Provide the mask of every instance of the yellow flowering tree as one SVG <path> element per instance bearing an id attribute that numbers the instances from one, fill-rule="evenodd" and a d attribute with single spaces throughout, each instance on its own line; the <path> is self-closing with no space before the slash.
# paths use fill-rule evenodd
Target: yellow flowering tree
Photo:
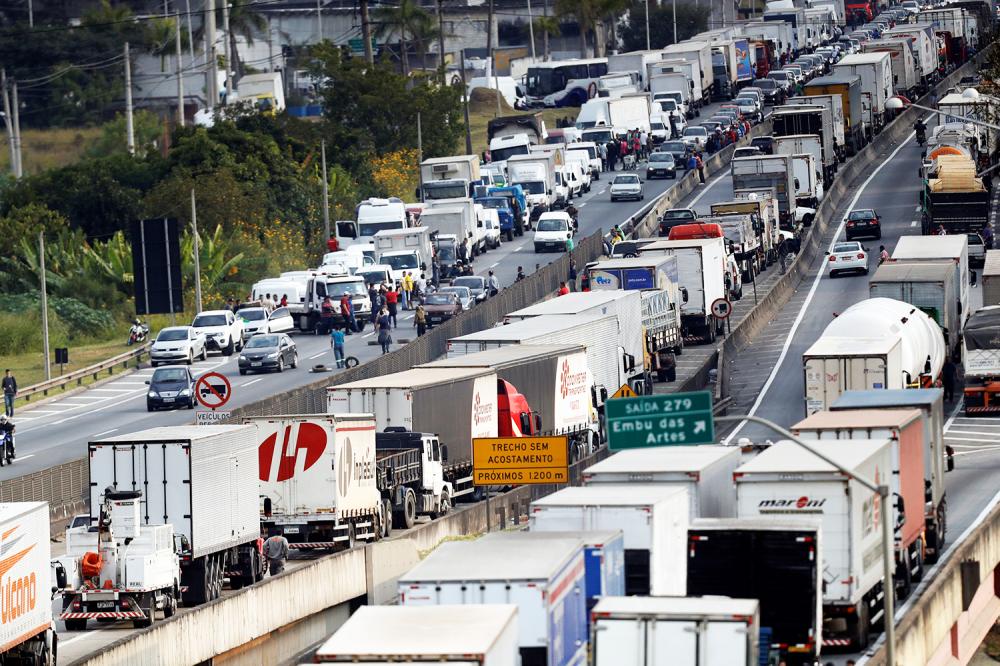
<path id="1" fill-rule="evenodd" d="M 419 182 L 419 167 L 417 149 L 402 149 L 373 158 L 371 165 L 372 180 L 382 195 L 386 197 L 397 197 L 405 201 L 412 201 Z"/>

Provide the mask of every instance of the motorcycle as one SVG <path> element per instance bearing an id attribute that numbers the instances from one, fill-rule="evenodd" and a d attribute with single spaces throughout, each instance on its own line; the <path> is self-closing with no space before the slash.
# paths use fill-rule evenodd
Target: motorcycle
<path id="1" fill-rule="evenodd" d="M 137 321 L 130 329 L 127 345 L 140 344 L 147 341 L 149 333 L 149 327 L 147 324 Z"/>
<path id="2" fill-rule="evenodd" d="M 0 467 L 7 465 L 12 465 L 16 457 L 16 452 L 13 434 L 9 432 L 4 432 L 0 441 Z"/>
<path id="3" fill-rule="evenodd" d="M 922 127 L 918 127 L 915 129 L 917 144 L 922 147 L 926 142 L 926 129 Z"/>

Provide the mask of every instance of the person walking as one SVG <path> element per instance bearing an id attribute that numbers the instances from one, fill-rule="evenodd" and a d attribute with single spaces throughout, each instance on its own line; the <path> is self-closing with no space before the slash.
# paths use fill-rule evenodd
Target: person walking
<path id="1" fill-rule="evenodd" d="M 394 286 L 390 286 L 385 295 L 386 306 L 389 317 L 391 318 L 393 327 L 397 327 L 397 307 L 399 299 L 399 293 Z"/>
<path id="2" fill-rule="evenodd" d="M 391 333 L 392 323 L 390 316 L 387 309 L 383 309 L 379 317 L 378 324 L 378 341 L 381 347 L 383 356 L 389 352 L 392 341 Z"/>
<path id="3" fill-rule="evenodd" d="M 288 303 L 288 299 L 286 294 L 283 294 L 280 300 L 280 307 L 287 307 Z"/>
<path id="4" fill-rule="evenodd" d="M 345 368 L 345 355 L 344 351 L 345 335 L 343 331 L 335 327 L 331 332 L 331 346 L 334 352 L 335 359 L 337 368 Z"/>
<path id="5" fill-rule="evenodd" d="M 609 171 L 614 172 L 616 169 L 616 164 L 618 156 L 618 144 L 612 140 L 609 140 L 606 145 L 606 149 Z"/>
<path id="6" fill-rule="evenodd" d="M 956 366 L 949 354 L 949 356 L 947 356 L 943 365 L 941 375 L 942 387 L 944 391 L 944 398 L 946 402 L 951 402 L 954 398 L 956 378 Z"/>
<path id="7" fill-rule="evenodd" d="M 414 325 L 417 330 L 418 337 L 425 334 L 427 327 L 426 313 L 422 305 L 417 305 L 414 315 Z"/>
<path id="8" fill-rule="evenodd" d="M 568 282 L 570 286 L 570 291 L 576 291 L 576 283 L 578 275 L 576 263 L 575 258 L 571 256 L 570 258 L 568 272 Z"/>
<path id="9" fill-rule="evenodd" d="M 341 297 L 340 304 L 341 315 L 348 335 L 358 331 L 357 324 L 355 317 L 352 298 L 347 293 Z"/>
<path id="10" fill-rule="evenodd" d="M 10 369 L 6 369 L 2 382 L 2 388 L 4 396 L 5 415 L 12 418 L 14 415 L 14 402 L 18 391 L 16 379 Z"/>
<path id="11" fill-rule="evenodd" d="M 326 296 L 321 305 L 319 332 L 327 335 L 333 329 L 334 315 L 335 313 L 333 304 L 329 296 Z"/>
<path id="12" fill-rule="evenodd" d="M 889 254 L 884 245 L 880 245 L 879 252 L 879 266 L 889 260 Z"/>
<path id="13" fill-rule="evenodd" d="M 281 534 L 275 534 L 266 539 L 263 546 L 263 553 L 267 563 L 270 575 L 273 576 L 280 574 L 284 569 L 289 552 L 289 544 L 287 539 Z"/>
<path id="14" fill-rule="evenodd" d="M 412 296 L 414 284 L 413 278 L 410 272 L 406 271 L 404 274 L 402 282 L 402 305 L 404 310 L 408 310 L 412 308 Z"/>
<path id="15" fill-rule="evenodd" d="M 608 157 L 607 146 L 603 143 L 599 143 L 597 146 L 598 150 L 602 163 L 602 172 L 606 172 L 609 171 L 608 166 Z"/>
<path id="16" fill-rule="evenodd" d="M 699 176 L 700 184 L 704 185 L 706 182 L 704 171 L 704 164 L 700 152 L 695 155 L 697 169 Z"/>
<path id="17" fill-rule="evenodd" d="M 487 287 L 488 296 L 492 297 L 498 294 L 500 289 L 500 284 L 498 279 L 492 270 L 488 270 Z"/>

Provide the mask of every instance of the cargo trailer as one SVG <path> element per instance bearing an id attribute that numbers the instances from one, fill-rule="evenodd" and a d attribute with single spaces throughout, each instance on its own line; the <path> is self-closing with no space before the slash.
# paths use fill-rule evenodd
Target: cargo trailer
<path id="1" fill-rule="evenodd" d="M 838 72 L 830 75 L 816 78 L 803 85 L 803 95 L 808 96 L 833 94 L 841 96 L 844 125 L 844 133 L 847 149 L 847 155 L 854 155 L 868 143 L 865 118 L 865 109 L 862 102 L 862 82 L 860 76 L 843 72 Z"/>
<path id="2" fill-rule="evenodd" d="M 960 303 L 954 298 L 955 290 L 953 283 L 955 278 L 954 263 L 945 261 L 931 262 L 900 260 L 883 263 L 869 280 L 869 293 L 872 298 L 882 297 L 904 302 L 915 306 L 933 319 L 941 328 L 948 351 L 956 357 L 960 351 L 961 330 Z"/>
<path id="3" fill-rule="evenodd" d="M 0 616 L 0 664 L 56 664 L 57 637 L 52 615 L 51 554 L 49 505 L 44 502 L 12 502 L 0 504 L 0 529 L 3 559 L 3 594 L 0 602 L 3 612 Z M 66 578 L 65 569 L 59 569 L 63 572 L 56 575 Z M 57 587 L 62 588 L 67 584 L 64 579 Z"/>
<path id="4" fill-rule="evenodd" d="M 952 282 L 955 289 L 955 297 L 959 302 L 958 311 L 963 325 L 971 313 L 971 303 L 969 295 L 970 283 L 968 240 L 964 234 L 942 236 L 938 235 L 928 236 L 905 235 L 900 237 L 892 254 L 892 260 L 900 260 L 928 262 L 950 261 L 954 264 L 955 278 Z"/>
<path id="5" fill-rule="evenodd" d="M 964 372 L 964 414 L 970 416 L 1000 413 L 1000 352 L 1000 306 L 992 305 L 976 311 L 968 321 L 964 330 L 963 344 Z"/>
<path id="6" fill-rule="evenodd" d="M 895 93 L 913 99 L 920 97 L 921 79 L 908 38 L 903 37 L 894 39 L 884 38 L 864 43 L 861 49 L 866 53 L 887 52 L 890 56 L 893 86 Z"/>
<path id="7" fill-rule="evenodd" d="M 786 155 L 765 155 L 767 156 L 738 158 L 731 160 L 733 189 L 774 189 L 778 201 L 779 221 L 783 227 L 795 219 L 796 203 L 792 158 Z"/>
<path id="8" fill-rule="evenodd" d="M 784 106 L 821 106 L 829 110 L 829 126 L 826 125 L 828 115 L 824 113 L 823 137 L 825 141 L 829 135 L 838 162 L 843 162 L 846 157 L 845 127 L 843 99 L 840 94 L 813 94 L 809 96 L 798 96 L 789 98 L 785 101 Z"/>
<path id="9" fill-rule="evenodd" d="M 1000 250 L 986 250 L 986 254 L 983 268 L 981 272 L 981 287 L 982 303 L 984 307 L 1000 305 Z"/>
<path id="10" fill-rule="evenodd" d="M 817 163 L 821 166 L 824 187 L 829 188 L 833 181 L 837 170 L 838 157 L 832 130 L 833 118 L 830 109 L 821 104 L 811 105 L 794 104 L 775 108 L 772 113 L 773 133 L 774 138 L 783 137 L 794 138 L 812 136 L 820 149 L 816 151 L 813 147 L 798 146 L 797 150 L 776 154 L 791 154 L 808 152 L 815 155 Z"/>
<path id="11" fill-rule="evenodd" d="M 885 103 L 894 94 L 893 85 L 893 73 L 891 63 L 891 56 L 887 53 L 861 53 L 849 54 L 833 65 L 833 75 L 854 75 L 861 76 L 862 102 L 870 127 L 869 140 L 882 129 L 887 121 Z"/>

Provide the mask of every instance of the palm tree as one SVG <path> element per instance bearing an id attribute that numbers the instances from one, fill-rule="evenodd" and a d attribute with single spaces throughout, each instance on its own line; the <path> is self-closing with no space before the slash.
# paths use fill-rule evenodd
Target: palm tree
<path id="1" fill-rule="evenodd" d="M 394 35 L 398 36 L 402 71 L 405 76 L 409 73 L 408 49 L 407 45 L 411 38 L 416 39 L 419 35 L 422 42 L 426 37 L 428 25 L 433 25 L 433 18 L 414 0 L 400 0 L 399 5 L 395 7 L 386 7 L 375 10 L 374 17 L 377 26 L 376 35 L 385 38 Z"/>
<path id="2" fill-rule="evenodd" d="M 176 52 L 175 33 L 177 20 L 173 17 L 149 20 L 145 27 L 145 38 L 147 47 L 150 53 L 160 57 L 161 72 L 166 72 L 166 58 Z M 188 47 L 188 35 L 182 29 L 181 33 L 182 51 Z"/>
<path id="3" fill-rule="evenodd" d="M 534 19 L 535 24 L 534 28 L 536 32 L 541 32 L 543 36 L 543 57 L 546 62 L 549 58 L 550 48 L 550 37 L 558 37 L 561 33 L 559 18 L 554 16 L 542 16 Z"/>
<path id="4" fill-rule="evenodd" d="M 603 27 L 607 19 L 617 20 L 617 16 L 621 14 L 629 4 L 628 0 L 556 0 L 555 5 L 557 17 L 573 16 L 578 23 L 580 34 L 580 43 L 581 57 L 585 57 L 588 46 L 588 33 L 595 31 L 595 56 L 603 56 L 605 41 L 597 32 L 598 28 Z"/>
<path id="5" fill-rule="evenodd" d="M 236 35 L 243 36 L 248 46 L 253 46 L 255 34 L 265 33 L 268 28 L 268 21 L 264 16 L 253 8 L 256 3 L 252 0 L 230 0 L 229 13 L 229 33 L 230 47 L 233 69 L 238 81 L 245 73 L 245 69 L 236 49 Z"/>

